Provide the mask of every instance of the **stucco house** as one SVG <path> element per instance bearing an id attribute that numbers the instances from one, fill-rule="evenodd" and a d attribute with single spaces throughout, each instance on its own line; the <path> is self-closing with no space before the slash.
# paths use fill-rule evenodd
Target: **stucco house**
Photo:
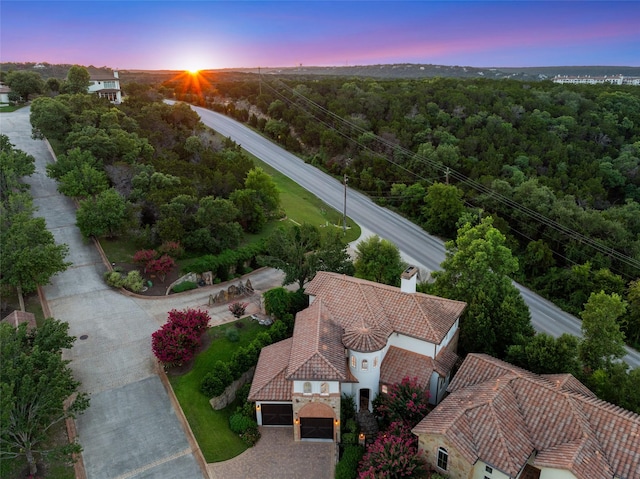
<path id="1" fill-rule="evenodd" d="M 257 419 L 260 425 L 294 425 L 294 439 L 324 439 L 340 441 L 340 399 L 342 395 L 354 395 L 358 410 L 372 410 L 372 400 L 390 385 L 399 382 L 405 377 L 417 377 L 420 384 L 430 389 L 430 399 L 434 404 L 442 399 L 450 379 L 452 369 L 458 358 L 456 354 L 459 319 L 466 306 L 463 302 L 450 300 L 416 292 L 417 268 L 410 267 L 403 273 L 400 288 L 394 287 L 335 273 L 319 271 L 304 291 L 309 297 L 309 307 L 297 314 L 292 338 L 268 346 L 261 351 L 248 399 L 256 403 Z"/>
<path id="2" fill-rule="evenodd" d="M 483 354 L 469 354 L 448 388 L 450 394 L 412 430 L 419 438 L 420 447 L 428 462 L 438 471 L 453 479 L 640 479 L 640 416 L 596 398 L 594 394 L 570 374 L 538 375 Z"/>
<path id="3" fill-rule="evenodd" d="M 10 102 L 9 96 L 12 91 L 11 88 L 1 83 L 0 84 L 0 104 L 9 104 Z"/>
<path id="4" fill-rule="evenodd" d="M 115 71 L 111 74 L 99 73 L 90 75 L 90 84 L 88 90 L 89 93 L 97 93 L 100 97 L 108 99 L 111 103 L 120 104 L 122 100 L 120 85 L 119 75 L 117 71 Z"/>

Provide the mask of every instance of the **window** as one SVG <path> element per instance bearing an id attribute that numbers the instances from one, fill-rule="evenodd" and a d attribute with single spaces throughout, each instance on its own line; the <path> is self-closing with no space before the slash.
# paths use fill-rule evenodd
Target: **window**
<path id="1" fill-rule="evenodd" d="M 305 382 L 303 385 L 303 393 L 306 394 L 311 394 L 312 390 L 312 386 L 310 382 Z"/>
<path id="2" fill-rule="evenodd" d="M 490 474 L 494 471 L 493 470 L 490 466 L 486 465 L 485 466 L 485 471 Z"/>
<path id="3" fill-rule="evenodd" d="M 104 84 L 104 88 L 109 88 L 114 89 L 116 88 L 116 84 L 115 81 L 105 81 Z"/>
<path id="4" fill-rule="evenodd" d="M 353 356 L 351 358 L 351 367 L 354 368 L 356 367 L 356 358 L 357 357 Z"/>
<path id="5" fill-rule="evenodd" d="M 368 370 L 368 360 L 364 359 L 361 364 L 361 369 L 364 371 Z"/>
<path id="6" fill-rule="evenodd" d="M 437 467 L 441 469 L 442 470 L 447 470 L 448 460 L 448 455 L 447 450 L 441 447 L 438 449 L 437 466 Z"/>
<path id="7" fill-rule="evenodd" d="M 381 392 L 385 394 L 387 394 L 388 390 L 388 389 L 387 385 L 382 385 L 381 388 Z"/>
<path id="8" fill-rule="evenodd" d="M 329 394 L 329 386 L 327 382 L 323 382 L 322 384 L 321 382 L 321 386 L 320 390 L 321 394 L 325 394 L 325 395 Z"/>

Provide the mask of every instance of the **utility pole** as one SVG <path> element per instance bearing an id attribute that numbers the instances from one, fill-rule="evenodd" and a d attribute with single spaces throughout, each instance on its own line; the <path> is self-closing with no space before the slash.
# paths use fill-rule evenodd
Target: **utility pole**
<path id="1" fill-rule="evenodd" d="M 346 227 L 347 223 L 346 221 L 347 189 L 347 185 L 348 177 L 345 172 L 343 180 L 344 184 L 344 199 L 343 220 L 343 234 L 346 235 Z"/>
<path id="2" fill-rule="evenodd" d="M 258 69 L 259 75 L 259 95 L 262 95 L 261 77 L 261 68 L 259 65 Z"/>

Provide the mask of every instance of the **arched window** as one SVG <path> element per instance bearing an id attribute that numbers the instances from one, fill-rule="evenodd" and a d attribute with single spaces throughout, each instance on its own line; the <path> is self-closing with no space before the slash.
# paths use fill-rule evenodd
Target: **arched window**
<path id="1" fill-rule="evenodd" d="M 368 361 L 369 360 L 363 359 L 361 365 L 361 369 L 364 371 L 368 370 Z"/>
<path id="2" fill-rule="evenodd" d="M 445 448 L 439 447 L 438 450 L 437 465 L 439 469 L 447 471 L 448 461 L 448 454 Z"/>
<path id="3" fill-rule="evenodd" d="M 321 394 L 329 394 L 329 385 L 327 382 L 323 382 L 322 384 L 321 382 L 321 386 L 320 390 Z"/>
<path id="4" fill-rule="evenodd" d="M 355 356 L 351 356 L 351 367 L 354 368 L 356 367 L 356 358 Z"/>
<path id="5" fill-rule="evenodd" d="M 306 394 L 311 394 L 312 390 L 312 386 L 310 382 L 305 382 L 303 385 L 303 393 Z"/>

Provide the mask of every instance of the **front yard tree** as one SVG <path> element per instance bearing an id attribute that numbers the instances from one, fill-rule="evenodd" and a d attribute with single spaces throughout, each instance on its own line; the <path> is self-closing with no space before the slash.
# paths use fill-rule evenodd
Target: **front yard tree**
<path id="1" fill-rule="evenodd" d="M 45 219 L 38 217 L 32 217 L 29 212 L 21 212 L 9 218 L 3 218 L 0 234 L 0 262 L 2 269 L 1 282 L 16 288 L 18 294 L 21 310 L 24 311 L 24 305 L 23 294 L 35 291 L 39 285 L 48 284 L 52 276 L 67 269 L 70 264 L 64 261 L 68 253 L 68 246 L 64 244 L 60 245 L 56 244 L 53 235 L 46 227 Z"/>
<path id="2" fill-rule="evenodd" d="M 75 338 L 68 335 L 68 324 L 49 318 L 41 327 L 32 332 L 28 332 L 25 323 L 16 328 L 6 324 L 0 324 L 0 356 L 2 363 L 0 370 L 0 391 L 2 410 L 0 417 L 0 460 L 19 457 L 26 457 L 31 476 L 37 473 L 36 457 L 55 453 L 69 456 L 82 450 L 78 443 L 48 447 L 51 429 L 66 419 L 84 411 L 89 405 L 88 395 L 78 392 L 80 383 L 74 379 L 67 360 L 62 360 L 61 349 L 71 347 Z M 71 397 L 70 404 L 64 404 Z"/>
<path id="3" fill-rule="evenodd" d="M 461 349 L 465 352 L 482 352 L 503 358 L 509 345 L 520 343 L 523 337 L 533 336 L 534 332 L 530 319 L 529 309 L 510 279 L 510 275 L 518 271 L 518 261 L 507 246 L 505 236 L 493 226 L 493 218 L 485 217 L 477 226 L 467 223 L 459 229 L 457 239 L 446 243 L 446 257 L 442 265 L 442 270 L 433 273 L 435 281 L 428 291 L 437 295 L 466 302 L 468 306 L 462 318 L 460 344 Z"/>
<path id="4" fill-rule="evenodd" d="M 464 192 L 455 186 L 438 183 L 434 183 L 427 190 L 422 209 L 422 215 L 424 218 L 426 228 L 431 234 L 444 236 L 448 238 L 455 236 L 456 232 L 456 223 L 465 210 L 463 200 Z"/>
<path id="5" fill-rule="evenodd" d="M 391 242 L 376 235 L 374 235 L 358 243 L 356 249 L 356 258 L 354 262 L 355 272 L 356 277 L 384 284 L 395 286 L 399 286 L 402 273 L 406 266 L 402 260 L 397 246 Z"/>
<path id="6" fill-rule="evenodd" d="M 624 315 L 626 311 L 626 304 L 618 294 L 614 293 L 610 295 L 602 292 L 591 294 L 581 314 L 582 322 L 582 331 L 584 338 L 580 346 L 580 356 L 585 366 L 593 371 L 608 367 L 617 360 L 621 359 L 625 354 L 625 338 L 617 322 L 618 318 Z"/>
<path id="7" fill-rule="evenodd" d="M 44 92 L 45 84 L 40 74 L 35 72 L 21 70 L 23 71 L 14 71 L 9 73 L 6 78 L 6 84 L 10 87 L 12 91 L 20 95 L 25 101 L 29 101 L 29 97 L 30 95 Z"/>
<path id="8" fill-rule="evenodd" d="M 22 177 L 32 175 L 35 171 L 35 161 L 34 157 L 14 148 L 9 139 L 6 135 L 0 135 L 0 200 L 5 201 L 11 193 L 23 191 L 29 187 L 20 181 Z"/>
<path id="9" fill-rule="evenodd" d="M 114 189 L 110 188 L 101 192 L 95 197 L 86 199 L 80 202 L 76 217 L 77 224 L 82 234 L 86 238 L 93 236 L 99 237 L 103 236 L 112 237 L 117 235 L 123 227 L 127 220 L 127 203 L 124 197 Z"/>

